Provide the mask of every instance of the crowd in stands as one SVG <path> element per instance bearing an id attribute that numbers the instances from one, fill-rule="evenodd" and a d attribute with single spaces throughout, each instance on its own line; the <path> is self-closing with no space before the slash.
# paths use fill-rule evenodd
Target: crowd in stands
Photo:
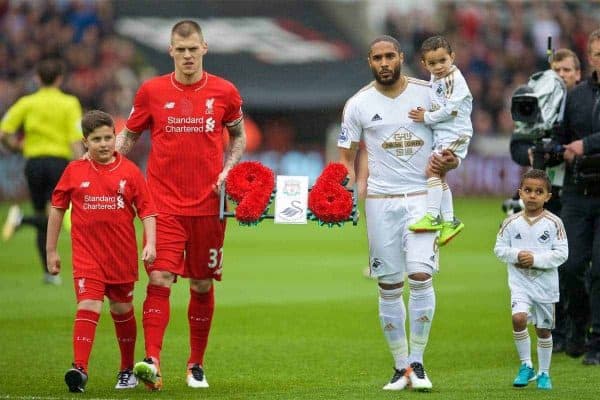
<path id="1" fill-rule="evenodd" d="M 35 90 L 34 67 L 39 60 L 48 57 L 58 57 L 65 62 L 67 69 L 66 80 L 63 85 L 63 89 L 79 98 L 84 109 L 101 109 L 114 115 L 128 116 L 133 96 L 145 74 L 154 74 L 141 60 L 132 42 L 116 36 L 113 28 L 114 18 L 111 1 L 71 0 L 38 0 L 32 1 L 0 0 L 0 116 L 19 97 Z"/>
<path id="2" fill-rule="evenodd" d="M 407 67 L 411 75 L 428 79 L 426 71 L 420 64 L 419 47 L 426 37 L 442 32 L 453 45 L 457 56 L 456 63 L 466 77 L 474 97 L 472 118 L 476 135 L 510 135 L 513 127 L 510 115 L 510 98 L 516 86 L 524 84 L 531 73 L 548 68 L 546 50 L 547 36 L 552 35 L 554 48 L 567 47 L 575 51 L 582 61 L 583 73 L 586 77 L 586 42 L 588 34 L 600 25 L 600 2 L 565 1 L 442 1 L 431 1 L 432 7 L 401 7 L 401 3 L 387 2 L 398 6 L 389 6 L 382 30 L 398 38 L 404 47 Z M 155 73 L 141 58 L 133 43 L 116 35 L 113 26 L 115 19 L 111 1 L 77 0 L 0 0 L 0 116 L 19 97 L 34 90 L 34 67 L 37 61 L 47 56 L 58 56 L 66 62 L 68 73 L 63 89 L 77 96 L 85 109 L 99 108 L 117 116 L 128 116 L 134 93 L 141 81 Z"/>
<path id="3" fill-rule="evenodd" d="M 435 34 L 443 34 L 449 39 L 456 54 L 456 63 L 465 76 L 474 97 L 472 118 L 475 135 L 511 135 L 513 127 L 510 111 L 510 99 L 515 88 L 525 83 L 532 73 L 548 68 L 547 37 L 552 35 L 552 47 L 556 49 L 566 47 L 576 52 L 582 63 L 582 77 L 588 76 L 586 54 L 587 36 L 600 26 L 600 3 L 575 1 L 505 1 L 432 1 L 433 6 L 426 9 L 419 7 L 410 9 L 399 2 L 389 6 L 384 23 L 380 29 L 396 37 L 404 47 L 406 57 L 405 61 L 412 75 L 429 80 L 426 70 L 420 64 L 420 46 L 424 39 Z"/>

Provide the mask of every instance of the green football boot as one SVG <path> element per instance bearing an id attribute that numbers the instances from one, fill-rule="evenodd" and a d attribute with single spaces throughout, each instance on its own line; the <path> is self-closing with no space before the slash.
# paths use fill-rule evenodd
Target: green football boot
<path id="1" fill-rule="evenodd" d="M 442 228 L 439 237 L 437 238 L 437 242 L 440 247 L 445 245 L 464 229 L 464 224 L 458 219 L 455 218 L 451 221 L 444 221 L 442 224 Z"/>
<path id="2" fill-rule="evenodd" d="M 438 231 L 442 229 L 442 221 L 440 217 L 435 217 L 428 213 L 415 223 L 414 223 L 409 226 L 409 230 L 416 232 L 429 232 Z"/>

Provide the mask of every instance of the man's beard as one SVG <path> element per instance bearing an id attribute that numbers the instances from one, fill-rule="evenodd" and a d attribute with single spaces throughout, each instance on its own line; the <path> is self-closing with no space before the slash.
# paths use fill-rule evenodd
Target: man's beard
<path id="1" fill-rule="evenodd" d="M 375 79 L 379 84 L 386 86 L 391 86 L 396 83 L 399 79 L 401 74 L 401 66 L 398 66 L 396 69 L 392 70 L 392 76 L 386 79 L 382 79 L 374 68 L 372 68 L 372 72 Z"/>

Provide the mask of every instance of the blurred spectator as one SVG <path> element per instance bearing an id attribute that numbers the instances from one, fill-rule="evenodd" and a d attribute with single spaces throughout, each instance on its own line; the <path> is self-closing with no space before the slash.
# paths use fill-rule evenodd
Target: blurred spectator
<path id="1" fill-rule="evenodd" d="M 116 36 L 113 29 L 114 19 L 111 2 L 107 1 L 75 0 L 30 0 L 14 1 L 0 0 L 0 89 L 0 115 L 4 113 L 16 99 L 37 89 L 33 79 L 33 68 L 39 60 L 51 56 L 60 58 L 67 64 L 68 78 L 63 85 L 64 90 L 79 98 L 84 109 L 102 109 L 117 116 L 125 116 L 129 113 L 132 100 L 139 83 L 142 65 L 132 43 Z"/>
<path id="2" fill-rule="evenodd" d="M 573 49 L 583 61 L 589 33 L 596 29 L 600 21 L 600 2 L 561 1 L 524 1 L 505 0 L 496 2 L 482 1 L 435 1 L 435 7 L 421 8 L 421 2 L 413 2 L 413 9 L 402 2 L 386 2 L 388 9 L 386 13 L 378 13 L 387 16 L 381 28 L 398 39 L 401 43 L 405 43 L 405 67 L 426 79 L 415 53 L 423 37 L 435 34 L 443 34 L 456 44 L 456 63 L 465 76 L 474 97 L 473 105 L 479 109 L 473 113 L 473 122 L 480 130 L 475 129 L 475 135 L 508 135 L 510 128 L 510 98 L 515 87 L 526 83 L 530 74 L 548 67 L 548 58 L 546 53 L 548 36 L 552 36 L 554 48 L 567 47 Z M 372 8 L 381 6 L 380 0 L 371 0 Z M 583 65 L 581 69 L 586 70 L 587 65 Z"/>

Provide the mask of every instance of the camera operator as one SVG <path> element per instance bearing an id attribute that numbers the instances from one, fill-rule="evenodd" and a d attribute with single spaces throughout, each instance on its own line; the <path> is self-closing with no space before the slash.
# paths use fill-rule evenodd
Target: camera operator
<path id="1" fill-rule="evenodd" d="M 563 218 L 569 244 L 570 253 L 563 272 L 566 294 L 567 313 L 571 319 L 572 336 L 568 338 L 567 351 L 569 355 L 575 356 L 585 351 L 583 363 L 589 365 L 600 365 L 600 163 L 590 166 L 584 170 L 580 170 L 576 167 L 583 161 L 583 165 L 594 159 L 593 155 L 600 155 L 600 80 L 600 29 L 590 33 L 587 47 L 589 63 L 593 74 L 570 91 L 567 97 L 562 128 L 559 133 L 559 140 L 565 147 L 564 158 L 567 162 L 567 166 L 561 200 Z M 589 298 L 585 297 L 584 285 L 586 274 L 589 274 Z M 591 316 L 591 332 L 586 332 L 588 311 Z M 582 346 L 586 333 L 589 334 L 586 348 Z"/>
<path id="2" fill-rule="evenodd" d="M 551 58 L 550 65 L 551 69 L 561 77 L 568 91 L 577 85 L 581 75 L 580 66 L 580 61 L 577 55 L 569 49 L 562 48 L 555 51 Z M 553 352 L 557 353 L 565 350 L 567 329 L 569 317 L 566 313 L 565 302 L 565 292 L 563 274 L 563 268 L 559 268 L 560 298 L 560 302 L 556 304 L 555 327 L 552 332 L 553 342 Z M 519 138 L 512 138 L 510 144 L 510 151 L 513 161 L 522 166 L 533 166 L 533 148 L 535 144 L 534 140 Z M 552 197 L 546 205 L 547 209 L 556 215 L 560 216 L 561 211 L 560 192 L 561 187 L 560 183 L 555 181 L 552 187 Z M 511 201 L 505 202 L 505 208 L 513 207 L 518 208 L 518 193 L 517 198 Z M 550 176 L 555 176 L 555 172 L 552 167 L 546 169 Z M 543 166 L 535 166 L 538 168 L 543 168 Z M 512 211 L 519 211 L 517 208 Z"/>

